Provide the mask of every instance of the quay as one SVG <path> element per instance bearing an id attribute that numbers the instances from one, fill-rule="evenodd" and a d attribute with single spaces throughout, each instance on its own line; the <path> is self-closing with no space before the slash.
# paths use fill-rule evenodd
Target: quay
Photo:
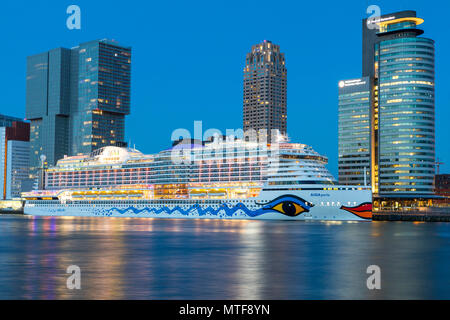
<path id="1" fill-rule="evenodd" d="M 391 211 L 373 212 L 373 221 L 412 221 L 435 222 L 450 222 L 450 207 L 437 207 L 433 208 L 426 208 L 426 210 L 421 209 L 421 210 L 395 211 Z"/>
<path id="2" fill-rule="evenodd" d="M 22 214 L 24 213 L 23 209 L 24 207 L 24 201 L 20 200 L 0 200 L 0 214 Z"/>

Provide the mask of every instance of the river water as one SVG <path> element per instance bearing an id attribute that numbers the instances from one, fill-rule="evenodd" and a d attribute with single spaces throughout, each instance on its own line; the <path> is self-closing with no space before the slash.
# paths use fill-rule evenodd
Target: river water
<path id="1" fill-rule="evenodd" d="M 168 219 L 39 217 L 0 215 L 0 299 L 450 299 L 450 223 L 372 222 L 327 222 L 182 220 Z M 381 290 L 367 289 L 367 268 L 371 265 L 379 266 L 381 273 Z M 67 267 L 77 265 L 81 271 L 81 290 L 68 290 L 66 283 L 68 278 Z"/>

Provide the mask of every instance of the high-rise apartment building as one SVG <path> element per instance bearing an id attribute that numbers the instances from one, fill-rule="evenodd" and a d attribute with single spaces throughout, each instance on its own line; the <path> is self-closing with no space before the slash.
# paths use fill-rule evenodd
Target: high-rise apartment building
<path id="1" fill-rule="evenodd" d="M 31 167 L 35 170 L 39 167 L 41 154 L 46 155 L 48 164 L 53 165 L 65 155 L 85 154 L 107 145 L 125 146 L 125 116 L 130 113 L 131 53 L 131 48 L 121 46 L 115 42 L 107 40 L 97 40 L 81 44 L 71 49 L 60 48 L 36 55 L 27 58 L 27 91 L 26 116 L 31 122 L 30 153 Z"/>
<path id="2" fill-rule="evenodd" d="M 433 193 L 435 146 L 434 87 L 435 83 L 434 70 L 434 40 L 419 36 L 424 32 L 417 27 L 424 22 L 413 11 L 404 11 L 396 13 L 387 14 L 377 18 L 363 20 L 363 76 L 369 78 L 370 88 L 370 104 L 369 113 L 363 114 L 364 118 L 369 117 L 370 131 L 370 165 L 371 175 L 370 180 L 375 198 L 385 199 L 425 199 Z M 340 135 L 340 144 L 352 137 L 352 130 L 344 130 Z M 345 163 L 340 163 L 339 171 L 344 170 Z M 365 159 L 366 153 L 361 151 L 360 156 Z M 355 168 L 354 174 L 360 169 Z"/>
<path id="3" fill-rule="evenodd" d="M 287 134 L 287 72 L 284 54 L 280 52 L 280 47 L 269 41 L 265 41 L 262 43 L 252 46 L 252 51 L 246 55 L 246 65 L 244 69 L 243 107 L 243 127 L 245 131 L 252 129 L 261 135 L 266 129 L 268 142 L 270 142 L 272 130 L 277 130 L 282 134 Z"/>
<path id="4" fill-rule="evenodd" d="M 30 191 L 32 188 L 32 181 L 29 175 L 29 139 L 30 127 L 29 123 L 23 122 L 21 119 L 0 115 L 0 199 L 8 199 L 19 198 L 22 192 Z"/>

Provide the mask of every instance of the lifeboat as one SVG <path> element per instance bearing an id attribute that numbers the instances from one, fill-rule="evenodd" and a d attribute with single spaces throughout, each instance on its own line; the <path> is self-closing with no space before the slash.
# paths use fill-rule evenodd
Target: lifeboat
<path id="1" fill-rule="evenodd" d="M 213 189 L 208 191 L 208 195 L 213 196 L 223 196 L 227 195 L 227 193 L 225 189 Z"/>

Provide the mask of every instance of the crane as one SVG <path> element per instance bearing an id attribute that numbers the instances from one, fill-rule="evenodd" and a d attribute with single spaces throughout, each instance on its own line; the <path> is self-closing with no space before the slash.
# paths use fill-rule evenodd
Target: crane
<path id="1" fill-rule="evenodd" d="M 437 175 L 439 175 L 440 171 L 440 166 L 446 164 L 444 163 L 439 161 L 439 158 L 437 158 L 437 162 L 436 160 L 435 164 L 437 171 Z"/>

